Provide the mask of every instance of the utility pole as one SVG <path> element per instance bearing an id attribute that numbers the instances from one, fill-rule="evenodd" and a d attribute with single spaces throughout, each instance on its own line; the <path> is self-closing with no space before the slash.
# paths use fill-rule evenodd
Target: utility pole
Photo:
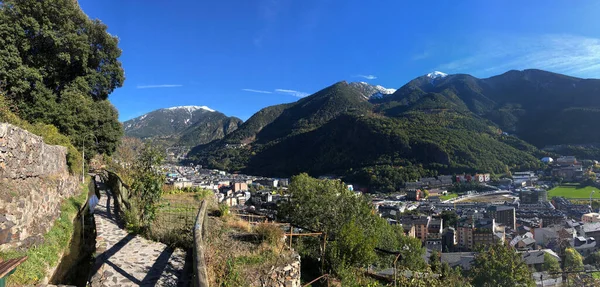
<path id="1" fill-rule="evenodd" d="M 84 148 L 85 142 L 85 136 L 83 140 L 82 138 L 82 183 L 85 183 L 85 146 Z"/>

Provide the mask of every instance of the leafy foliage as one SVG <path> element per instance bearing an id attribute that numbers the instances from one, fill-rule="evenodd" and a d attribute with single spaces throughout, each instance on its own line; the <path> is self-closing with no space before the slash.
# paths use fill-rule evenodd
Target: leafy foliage
<path id="1" fill-rule="evenodd" d="M 584 270 L 583 259 L 583 258 L 575 249 L 571 248 L 567 248 L 566 250 L 565 248 L 565 254 L 564 263 L 563 267 L 565 271 L 580 271 Z"/>
<path id="2" fill-rule="evenodd" d="M 283 243 L 284 233 L 282 229 L 278 226 L 273 224 L 266 223 L 262 223 L 255 226 L 255 231 L 263 242 L 265 242 L 274 247 L 280 247 Z"/>
<path id="3" fill-rule="evenodd" d="M 561 268 L 558 259 L 551 255 L 547 253 L 544 253 L 544 262 L 542 267 L 544 271 L 546 271 L 550 273 L 554 273 L 561 272 Z"/>
<path id="4" fill-rule="evenodd" d="M 383 255 L 375 252 L 375 247 L 400 251 L 403 255 L 399 265 L 415 271 L 426 267 L 422 257 L 424 251 L 419 240 L 405 236 L 400 227 L 389 225 L 386 220 L 376 215 L 368 199 L 363 196 L 358 196 L 347 190 L 346 186 L 340 181 L 334 180 L 320 180 L 312 178 L 306 174 L 300 174 L 292 178 L 289 188 L 290 200 L 281 207 L 280 215 L 293 223 L 306 228 L 323 232 L 334 241 L 329 244 L 326 255 L 326 261 L 327 267 L 337 273 L 348 268 L 365 266 L 378 263 L 389 266 L 393 260 L 390 255 Z M 308 239 L 303 242 L 306 256 L 317 256 L 320 244 L 320 240 Z"/>
<path id="5" fill-rule="evenodd" d="M 51 124 L 78 146 L 84 141 L 91 152 L 86 152 L 90 159 L 97 152 L 109 154 L 113 152 L 122 133 L 122 127 L 118 120 L 117 112 L 107 99 L 108 95 L 123 84 L 124 76 L 121 64 L 117 59 L 122 51 L 117 47 L 118 39 L 106 32 L 107 27 L 98 20 L 90 20 L 81 10 L 76 1 L 67 0 L 47 1 L 24 0 L 26 1 L 6 0 L 0 6 L 0 82 L 11 105 L 11 110 L 23 119 L 31 123 Z M 97 146 L 93 137 L 88 137 L 92 132 L 98 140 Z"/>
<path id="6" fill-rule="evenodd" d="M 454 210 L 443 210 L 440 215 L 441 219 L 443 220 L 443 224 L 444 228 L 447 227 L 456 227 L 456 223 L 457 224 L 459 218 L 457 214 Z"/>
<path id="7" fill-rule="evenodd" d="M 380 165 L 376 166 L 371 166 L 358 169 L 352 169 L 346 172 L 345 181 L 352 182 L 361 183 L 367 186 L 370 190 L 378 192 L 393 192 L 403 188 L 405 183 L 409 181 L 415 181 L 424 176 L 432 176 L 436 175 L 436 172 L 428 170 L 419 165 L 396 166 L 386 165 Z"/>
<path id="8" fill-rule="evenodd" d="M 162 187 L 166 177 L 157 169 L 163 161 L 163 155 L 151 146 L 145 146 L 141 152 L 133 167 L 133 181 L 131 187 L 133 197 L 138 209 L 139 221 L 143 228 L 149 226 L 156 214 L 157 206 L 160 200 L 162 193 Z"/>
<path id="9" fill-rule="evenodd" d="M 505 245 L 497 244 L 489 247 L 476 255 L 470 273 L 472 277 L 472 284 L 476 286 L 535 286 L 531 272 L 523 260 L 520 254 L 516 252 L 511 248 Z"/>
<path id="10" fill-rule="evenodd" d="M 473 181 L 470 182 L 456 183 L 454 183 L 448 190 L 448 192 L 461 194 L 466 192 L 469 191 L 476 191 L 480 192 L 493 190 L 490 187 L 483 185 Z"/>

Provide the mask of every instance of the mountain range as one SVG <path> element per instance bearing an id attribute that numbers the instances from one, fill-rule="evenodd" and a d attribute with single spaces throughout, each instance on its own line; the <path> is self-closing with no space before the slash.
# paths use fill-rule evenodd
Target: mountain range
<path id="1" fill-rule="evenodd" d="M 304 171 L 314 175 L 331 174 L 344 175 L 354 181 L 391 190 L 405 181 L 428 175 L 469 172 L 486 172 L 501 173 L 511 170 L 539 168 L 539 157 L 553 154 L 542 150 L 546 146 L 591 144 L 600 142 L 600 131 L 593 119 L 600 114 L 600 80 L 577 78 L 539 70 L 507 71 L 499 76 L 481 79 L 465 74 L 450 75 L 440 72 L 433 72 L 415 79 L 396 90 L 363 83 L 338 82 L 296 102 L 266 107 L 238 126 L 223 133 L 223 138 L 199 144 L 188 155 L 188 160 L 211 167 L 254 174 L 285 177 Z"/>
<path id="2" fill-rule="evenodd" d="M 187 146 L 192 147 L 200 144 L 204 144 L 221 138 L 237 129 L 242 122 L 239 118 L 229 117 L 221 113 L 204 106 L 178 106 L 156 110 L 133 119 L 127 121 L 123 123 L 126 136 L 139 138 L 153 142 L 162 146 Z"/>

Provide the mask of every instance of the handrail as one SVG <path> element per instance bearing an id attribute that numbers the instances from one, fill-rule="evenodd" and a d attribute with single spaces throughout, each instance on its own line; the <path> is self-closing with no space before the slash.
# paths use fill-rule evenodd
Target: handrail
<path id="1" fill-rule="evenodd" d="M 320 276 L 309 282 L 304 285 L 302 285 L 302 287 L 306 287 L 319 280 L 325 278 L 327 280 L 329 280 L 329 276 L 331 275 L 328 274 L 324 274 Z"/>
<path id="2" fill-rule="evenodd" d="M 194 240 L 194 282 L 194 286 L 199 287 L 209 287 L 208 278 L 208 272 L 205 259 L 205 247 L 203 241 L 203 232 L 205 216 L 206 216 L 207 205 L 205 200 L 203 200 L 200 205 L 200 206 L 195 222 L 193 230 Z"/>

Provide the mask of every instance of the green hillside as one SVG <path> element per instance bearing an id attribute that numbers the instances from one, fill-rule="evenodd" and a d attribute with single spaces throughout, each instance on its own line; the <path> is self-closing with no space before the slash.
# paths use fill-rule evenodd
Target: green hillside
<path id="1" fill-rule="evenodd" d="M 376 167 L 405 167 L 396 181 L 414 180 L 420 176 L 441 173 L 468 172 L 503 172 L 507 169 L 526 169 L 538 167 L 539 161 L 535 156 L 542 154 L 538 149 L 514 137 L 504 135 L 496 124 L 470 111 L 467 105 L 457 95 L 422 92 L 400 102 L 370 102 L 349 84 L 339 82 L 295 103 L 271 107 L 264 109 L 251 118 L 237 130 L 222 140 L 196 147 L 189 155 L 190 160 L 213 167 L 247 173 L 282 177 L 305 172 L 316 175 L 333 173 L 353 176 L 363 182 L 367 181 L 360 171 L 372 170 Z M 244 143 L 244 146 L 231 147 L 230 143 Z"/>
<path id="2" fill-rule="evenodd" d="M 204 106 L 181 106 L 156 110 L 151 112 L 127 121 L 123 123 L 126 136 L 139 138 L 162 147 L 177 146 L 187 146 L 192 147 L 201 144 L 205 144 L 215 140 L 222 139 L 226 135 L 236 130 L 242 122 L 239 118 L 229 117 L 219 112 L 210 109 Z"/>

